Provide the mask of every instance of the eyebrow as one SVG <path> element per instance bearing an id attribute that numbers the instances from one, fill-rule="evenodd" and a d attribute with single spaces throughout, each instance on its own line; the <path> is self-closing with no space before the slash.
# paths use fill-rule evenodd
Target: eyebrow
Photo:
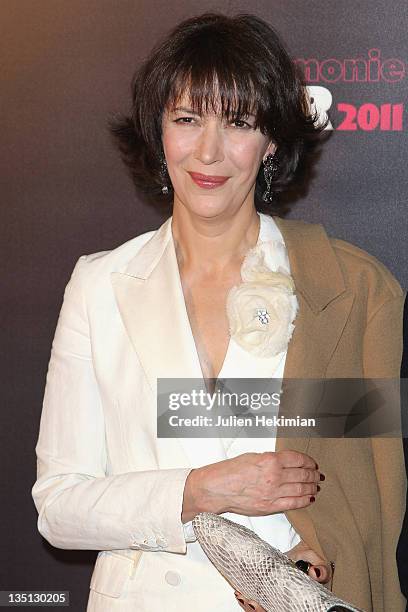
<path id="1" fill-rule="evenodd" d="M 185 107 L 177 107 L 172 109 L 170 109 L 174 112 L 179 111 L 186 112 L 192 114 L 197 114 L 192 109 Z"/>
<path id="2" fill-rule="evenodd" d="M 188 113 L 198 115 L 198 113 L 195 113 L 191 108 L 183 107 L 177 107 L 171 110 L 174 112 L 179 111 Z M 249 115 L 244 115 L 246 116 L 255 118 L 255 115 L 252 113 L 247 114 Z"/>

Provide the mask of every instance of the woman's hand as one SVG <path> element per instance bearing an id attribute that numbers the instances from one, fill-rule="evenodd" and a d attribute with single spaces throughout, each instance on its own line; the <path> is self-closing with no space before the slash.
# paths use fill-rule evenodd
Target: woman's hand
<path id="1" fill-rule="evenodd" d="M 254 601 L 252 600 L 247 599 L 239 592 L 235 591 L 234 593 L 237 600 L 242 609 L 246 612 L 266 612 L 266 610 L 261 606 Z"/>
<path id="2" fill-rule="evenodd" d="M 313 579 L 321 583 L 325 584 L 331 581 L 332 577 L 332 566 L 311 549 L 302 541 L 292 549 L 285 553 L 294 561 L 305 560 L 312 564 L 307 574 Z M 240 606 L 247 612 L 266 612 L 265 609 L 254 601 L 246 598 L 239 592 L 235 590 L 234 594 Z"/>
<path id="3" fill-rule="evenodd" d="M 192 470 L 187 478 L 184 491 L 182 521 L 187 522 L 200 512 L 211 512 L 217 514 L 228 512 L 250 516 L 261 516 L 305 507 L 314 502 L 318 489 L 317 483 L 325 478 L 320 473 L 315 461 L 309 455 L 289 450 L 277 451 L 279 452 L 245 453 L 237 457 Z"/>
<path id="4" fill-rule="evenodd" d="M 304 560 L 312 564 L 308 572 L 309 576 L 318 582 L 325 584 L 331 581 L 332 577 L 332 565 L 316 553 L 305 543 L 302 541 L 289 551 L 285 553 L 289 558 L 296 562 L 300 560 Z"/>

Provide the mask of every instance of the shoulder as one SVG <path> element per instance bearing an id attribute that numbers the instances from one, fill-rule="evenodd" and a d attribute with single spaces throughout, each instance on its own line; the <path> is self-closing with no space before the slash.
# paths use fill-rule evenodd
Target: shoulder
<path id="1" fill-rule="evenodd" d="M 404 293 L 399 283 L 395 277 L 382 262 L 366 251 L 344 240 L 333 238 L 329 238 L 330 243 L 335 253 L 344 274 L 353 279 L 353 281 L 368 284 L 373 290 L 377 289 L 388 295 L 390 299 L 401 296 Z"/>
<path id="2" fill-rule="evenodd" d="M 307 261 L 307 265 L 303 263 L 301 267 L 303 274 L 309 275 L 309 282 L 318 285 L 320 281 L 343 287 L 351 292 L 360 299 L 367 300 L 368 310 L 375 309 L 384 302 L 395 299 L 402 300 L 404 293 L 398 281 L 385 265 L 368 252 L 349 242 L 329 236 L 323 225 L 310 223 L 304 221 L 288 219 L 278 219 L 278 224 L 283 232 L 289 253 L 295 251 L 297 260 Z"/>
<path id="3" fill-rule="evenodd" d="M 90 269 L 103 269 L 105 268 L 110 271 L 113 271 L 125 265 L 134 257 L 156 232 L 158 230 L 153 230 L 141 234 L 110 250 L 106 250 L 80 256 L 81 258 Z"/>
<path id="4" fill-rule="evenodd" d="M 106 284 L 110 282 L 111 273 L 123 270 L 131 260 L 135 258 L 141 250 L 157 232 L 159 230 L 153 230 L 141 234 L 133 238 L 110 250 L 105 250 L 93 253 L 81 255 L 75 265 L 70 280 L 70 284 L 77 282 L 88 290 L 106 287 Z"/>

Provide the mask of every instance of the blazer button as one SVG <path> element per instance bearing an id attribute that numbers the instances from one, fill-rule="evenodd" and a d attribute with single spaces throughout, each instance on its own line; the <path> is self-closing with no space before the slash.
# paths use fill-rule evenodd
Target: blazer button
<path id="1" fill-rule="evenodd" d="M 157 540 L 157 546 L 163 548 L 167 547 L 168 544 L 166 540 L 162 538 L 159 537 L 155 540 Z"/>
<path id="2" fill-rule="evenodd" d="M 173 586 L 177 586 L 179 585 L 181 581 L 181 577 L 179 573 L 174 571 L 167 571 L 165 575 L 165 580 L 169 585 Z"/>

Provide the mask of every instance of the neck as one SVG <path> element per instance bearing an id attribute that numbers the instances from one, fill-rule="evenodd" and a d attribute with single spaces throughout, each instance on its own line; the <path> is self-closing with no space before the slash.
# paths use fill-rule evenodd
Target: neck
<path id="1" fill-rule="evenodd" d="M 228 215 L 221 215 L 210 218 L 200 217 L 192 213 L 183 206 L 175 205 L 173 210 L 172 229 L 173 238 L 179 267 L 186 271 L 205 274 L 220 275 L 232 266 L 240 265 L 247 251 L 256 245 L 258 239 L 260 227 L 260 220 L 255 207 L 241 207 L 238 211 Z"/>

